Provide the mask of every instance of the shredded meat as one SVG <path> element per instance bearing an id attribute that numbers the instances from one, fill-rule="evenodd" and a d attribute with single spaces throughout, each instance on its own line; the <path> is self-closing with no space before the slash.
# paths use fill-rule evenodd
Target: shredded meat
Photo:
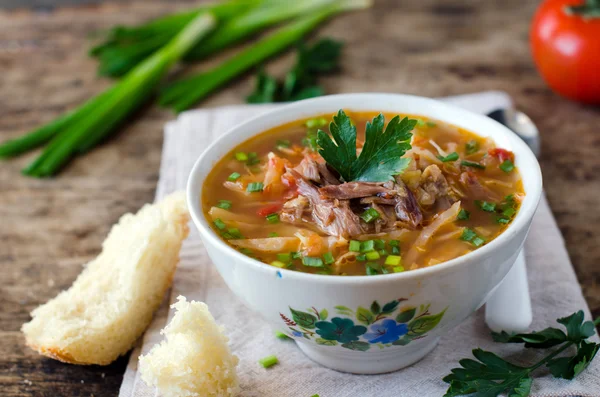
<path id="1" fill-rule="evenodd" d="M 350 182 L 337 185 L 331 185 L 320 188 L 319 192 L 323 197 L 333 199 L 343 200 L 380 195 L 386 197 L 391 194 L 390 188 L 385 187 L 383 183 L 361 182 Z"/>
<path id="2" fill-rule="evenodd" d="M 312 181 L 319 183 L 321 182 L 321 176 L 319 171 L 318 164 L 315 160 L 308 156 L 305 156 L 301 162 L 293 169 L 297 172 L 304 178 L 307 180 Z"/>
<path id="3" fill-rule="evenodd" d="M 436 211 L 443 211 L 449 208 L 455 200 L 452 199 L 449 195 L 449 186 L 447 181 L 439 167 L 436 165 L 430 165 L 423 170 L 421 177 L 420 186 L 417 193 L 419 203 L 423 206 L 429 207 L 430 206 L 436 205 Z"/>
<path id="4" fill-rule="evenodd" d="M 301 218 L 297 217 L 298 211 L 298 205 L 302 203 L 301 200 L 291 204 L 287 203 L 282 210 L 281 217 L 283 221 L 294 223 L 301 222 L 313 222 L 320 230 L 329 235 L 347 237 L 357 236 L 364 233 L 359 217 L 350 210 L 349 200 L 334 200 L 322 198 L 319 193 L 319 189 L 294 169 L 287 170 L 296 180 L 299 195 L 305 198 L 309 202 L 310 218 L 305 217 L 305 206 L 302 210 L 303 214 Z"/>
<path id="5" fill-rule="evenodd" d="M 318 168 L 324 185 L 338 185 L 341 183 L 338 177 L 337 178 L 334 174 L 325 163 L 318 163 Z"/>
<path id="6" fill-rule="evenodd" d="M 479 181 L 477 177 L 473 172 L 469 171 L 464 171 L 460 176 L 459 180 L 460 182 L 475 200 L 489 200 L 496 201 L 500 198 L 488 188 L 482 185 Z"/>

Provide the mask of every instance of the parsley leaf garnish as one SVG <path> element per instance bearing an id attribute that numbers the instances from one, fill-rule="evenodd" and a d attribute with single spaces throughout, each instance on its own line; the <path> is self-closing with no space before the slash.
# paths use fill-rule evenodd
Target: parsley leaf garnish
<path id="1" fill-rule="evenodd" d="M 339 62 L 343 43 L 326 37 L 309 47 L 303 44 L 298 45 L 297 60 L 295 66 L 287 73 L 282 81 L 265 73 L 262 68 L 257 75 L 255 91 L 247 97 L 247 103 L 264 103 L 293 101 L 320 96 L 324 94 L 324 89 L 316 83 L 319 76 L 339 70 Z"/>
<path id="2" fill-rule="evenodd" d="M 491 334 L 495 341 L 505 343 L 524 343 L 524 347 L 544 349 L 559 346 L 554 351 L 536 363 L 528 367 L 514 365 L 494 354 L 480 349 L 473 350 L 473 354 L 477 361 L 472 359 L 464 359 L 459 361 L 461 368 L 455 368 L 443 380 L 450 385 L 444 397 L 458 396 L 475 393 L 479 396 L 494 397 L 504 393 L 512 397 L 528 397 L 533 382 L 532 373 L 537 369 L 545 365 L 556 378 L 573 379 L 587 367 L 600 348 L 600 344 L 585 341 L 595 333 L 595 325 L 600 324 L 600 317 L 595 323 L 591 321 L 584 321 L 584 311 L 579 311 L 569 316 L 556 320 L 566 327 L 566 333 L 560 329 L 550 327 L 538 332 L 511 334 L 504 332 Z M 561 353 L 575 346 L 575 354 L 556 358 Z"/>
<path id="3" fill-rule="evenodd" d="M 340 110 L 330 125 L 331 137 L 322 130 L 318 130 L 317 143 L 320 148 L 319 152 L 329 165 L 335 169 L 346 182 L 355 181 L 382 182 L 392 180 L 394 175 L 401 173 L 408 165 L 411 159 L 401 158 L 410 147 L 411 132 L 418 121 L 406 118 L 401 120 L 399 116 L 395 116 L 387 125 L 384 132 L 385 118 L 381 113 L 366 125 L 366 139 L 359 157 L 356 153 L 356 128 L 344 111 Z"/>

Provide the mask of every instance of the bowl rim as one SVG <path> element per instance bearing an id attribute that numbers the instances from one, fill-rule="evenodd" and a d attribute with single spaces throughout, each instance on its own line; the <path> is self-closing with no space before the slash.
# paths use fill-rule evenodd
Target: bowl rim
<path id="1" fill-rule="evenodd" d="M 463 108 L 434 99 L 415 95 L 380 93 L 354 93 L 329 95 L 293 102 L 274 109 L 263 112 L 229 129 L 205 149 L 195 162 L 187 180 L 186 195 L 190 214 L 206 245 L 212 244 L 235 259 L 260 271 L 277 274 L 282 277 L 319 283 L 341 283 L 346 284 L 385 283 L 418 279 L 437 273 L 456 270 L 460 267 L 476 261 L 481 261 L 508 242 L 510 238 L 528 226 L 535 213 L 542 194 L 542 176 L 539 163 L 532 151 L 517 135 L 505 126 L 490 118 Z M 427 117 L 428 105 L 461 114 L 481 123 L 491 125 L 509 141 L 518 159 L 526 158 L 523 161 L 534 168 L 527 171 L 533 175 L 533 186 L 525 186 L 526 196 L 516 217 L 500 235 L 484 246 L 459 257 L 431 266 L 403 272 L 374 276 L 365 275 L 349 276 L 322 275 L 277 268 L 245 255 L 225 243 L 212 229 L 202 210 L 200 193 L 208 173 L 198 182 L 195 177 L 201 170 L 208 155 L 212 150 L 222 145 L 226 137 L 243 130 L 263 119 L 298 108 L 296 114 L 307 104 L 332 101 L 336 99 L 340 101 L 355 99 L 362 99 L 365 104 L 362 110 L 358 105 L 353 107 L 341 105 L 341 107 L 350 111 L 367 111 L 369 100 L 374 97 L 392 100 L 420 101 L 423 105 L 423 111 L 419 116 Z M 268 127 L 250 136 L 239 139 L 231 146 L 230 150 L 252 137 L 263 133 Z M 291 122 L 302 117 L 290 115 L 285 122 Z M 461 125 L 460 127 L 478 134 L 477 129 Z"/>

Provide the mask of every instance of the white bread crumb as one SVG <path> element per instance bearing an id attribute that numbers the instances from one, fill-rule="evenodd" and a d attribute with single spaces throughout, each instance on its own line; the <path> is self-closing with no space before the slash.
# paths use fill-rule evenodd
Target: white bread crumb
<path id="1" fill-rule="evenodd" d="M 177 192 L 154 205 L 146 205 L 136 214 L 125 214 L 113 228 L 104 242 L 101 254 L 88 264 L 69 289 L 31 312 L 33 319 L 22 327 L 28 345 L 42 354 L 61 361 L 76 364 L 94 364 L 107 365 L 129 350 L 150 323 L 153 314 L 160 304 L 166 291 L 170 286 L 178 260 L 180 247 L 188 232 L 187 224 L 189 219 L 184 192 Z"/>
<path id="2" fill-rule="evenodd" d="M 188 303 L 184 296 L 179 296 L 177 302 L 171 306 L 177 310 L 171 321 L 161 332 L 167 338 L 158 345 L 154 346 L 148 354 L 139 358 L 139 366 L 142 378 L 148 385 L 157 387 L 163 397 L 215 397 L 236 396 L 240 389 L 236 371 L 238 358 L 232 354 L 228 345 L 228 338 L 223 334 L 224 328 L 216 323 L 205 303 L 192 301 Z"/>

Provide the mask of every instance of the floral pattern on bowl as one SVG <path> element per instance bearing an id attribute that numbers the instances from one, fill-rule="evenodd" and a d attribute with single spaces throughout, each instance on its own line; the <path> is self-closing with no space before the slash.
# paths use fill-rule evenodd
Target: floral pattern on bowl
<path id="1" fill-rule="evenodd" d="M 290 308 L 290 317 L 280 313 L 280 317 L 288 327 L 288 336 L 295 338 L 304 338 L 325 346 L 337 346 L 358 351 L 367 351 L 374 345 L 381 349 L 392 346 L 403 346 L 408 344 L 413 340 L 425 337 L 427 333 L 435 328 L 443 318 L 447 308 L 436 314 L 431 314 L 429 310 L 430 304 L 417 307 L 405 305 L 401 309 L 399 304 L 409 299 L 400 298 L 381 305 L 375 300 L 368 309 L 360 305 L 355 311 L 345 306 L 334 306 L 336 315 L 328 321 L 329 313 L 328 309 L 317 310 L 314 306 L 303 311 Z"/>

